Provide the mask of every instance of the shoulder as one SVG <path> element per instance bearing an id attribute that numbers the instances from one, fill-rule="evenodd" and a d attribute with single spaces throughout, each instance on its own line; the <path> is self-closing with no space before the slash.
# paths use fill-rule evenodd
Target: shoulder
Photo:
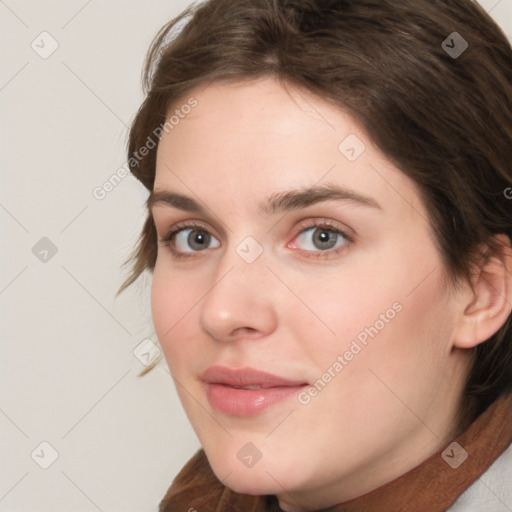
<path id="1" fill-rule="evenodd" d="M 447 512 L 510 512 L 512 505 L 512 443 L 495 461 L 481 477 L 472 484 L 457 500 L 454 504 Z"/>

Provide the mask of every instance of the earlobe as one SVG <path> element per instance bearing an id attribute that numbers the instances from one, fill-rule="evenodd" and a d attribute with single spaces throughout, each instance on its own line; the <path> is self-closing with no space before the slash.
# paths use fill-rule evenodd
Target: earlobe
<path id="1" fill-rule="evenodd" d="M 467 300 L 456 328 L 453 343 L 457 348 L 472 348 L 487 340 L 503 326 L 512 312 L 512 250 L 510 240 L 506 235 L 495 235 L 496 240 L 503 245 L 501 253 L 491 257 L 479 268 L 474 273 L 472 279 L 472 291 L 470 300 Z"/>

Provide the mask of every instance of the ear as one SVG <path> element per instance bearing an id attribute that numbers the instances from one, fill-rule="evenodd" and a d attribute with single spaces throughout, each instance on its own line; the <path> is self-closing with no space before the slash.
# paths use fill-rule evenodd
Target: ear
<path id="1" fill-rule="evenodd" d="M 455 330 L 453 345 L 459 348 L 472 348 L 487 340 L 503 326 L 512 312 L 512 251 L 510 239 L 505 235 L 497 235 L 493 238 L 503 246 L 500 254 L 494 255 L 481 264 L 483 265 L 473 271 L 471 285 L 468 283 L 462 306 L 462 312 Z"/>

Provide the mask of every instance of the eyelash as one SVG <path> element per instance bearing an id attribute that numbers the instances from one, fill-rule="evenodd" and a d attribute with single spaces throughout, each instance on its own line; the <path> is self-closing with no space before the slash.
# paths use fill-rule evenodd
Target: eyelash
<path id="1" fill-rule="evenodd" d="M 322 229 L 343 237 L 346 241 L 344 244 L 337 248 L 320 251 L 296 250 L 301 253 L 307 253 L 309 258 L 322 258 L 326 259 L 339 254 L 347 250 L 347 246 L 354 242 L 353 238 L 329 221 L 318 221 L 312 220 L 302 225 L 301 225 L 294 235 L 293 240 L 303 233 L 313 228 Z M 188 229 L 196 229 L 211 234 L 204 225 L 198 222 L 190 221 L 175 225 L 164 237 L 158 239 L 163 246 L 168 248 L 175 259 L 186 259 L 194 257 L 194 252 L 188 253 L 183 253 L 173 248 L 173 241 L 177 234 Z M 204 251 L 194 251 L 197 253 L 206 252 Z"/>
<path id="2" fill-rule="evenodd" d="M 199 229 L 203 231 L 208 232 L 206 228 L 201 223 L 197 223 L 193 221 L 191 221 L 184 223 L 179 223 L 172 228 L 163 238 L 159 239 L 163 246 L 168 248 L 175 259 L 186 259 L 194 256 L 191 254 L 186 254 L 175 250 L 172 244 L 176 235 L 182 231 L 189 229 Z M 202 250 L 197 252 L 203 252 Z"/>

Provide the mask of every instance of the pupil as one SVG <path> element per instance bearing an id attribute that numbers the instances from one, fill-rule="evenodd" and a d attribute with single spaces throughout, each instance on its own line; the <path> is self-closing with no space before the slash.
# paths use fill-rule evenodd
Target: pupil
<path id="1" fill-rule="evenodd" d="M 188 242 L 190 246 L 195 249 L 203 249 L 207 245 L 209 240 L 209 236 L 207 233 L 195 230 L 197 231 L 191 231 L 188 238 L 189 238 Z"/>
<path id="2" fill-rule="evenodd" d="M 319 248 L 323 249 L 327 249 L 332 248 L 335 244 L 336 240 L 336 236 L 331 236 L 331 232 L 324 230 L 317 230 L 314 237 L 316 243 L 320 246 Z"/>

